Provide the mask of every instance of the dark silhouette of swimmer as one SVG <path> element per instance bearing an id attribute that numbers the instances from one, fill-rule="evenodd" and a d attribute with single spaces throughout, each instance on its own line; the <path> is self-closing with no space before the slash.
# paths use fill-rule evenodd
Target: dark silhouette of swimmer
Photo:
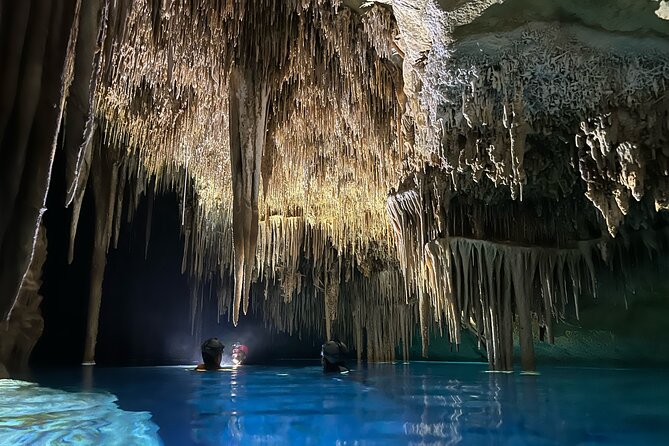
<path id="1" fill-rule="evenodd" d="M 348 353 L 348 350 L 345 344 L 339 341 L 329 341 L 322 345 L 321 353 L 323 370 L 325 373 L 338 372 L 347 372 L 349 371 L 344 362 L 344 355 Z"/>
<path id="2" fill-rule="evenodd" d="M 203 363 L 197 366 L 197 370 L 217 370 L 221 368 L 220 363 L 221 363 L 224 347 L 223 343 L 215 337 L 207 340 L 202 344 L 201 349 Z"/>

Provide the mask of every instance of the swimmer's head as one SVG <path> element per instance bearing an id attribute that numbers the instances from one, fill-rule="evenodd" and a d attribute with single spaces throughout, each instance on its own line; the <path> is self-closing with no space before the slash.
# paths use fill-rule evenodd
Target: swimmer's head
<path id="1" fill-rule="evenodd" d="M 221 341 L 214 337 L 205 341 L 201 347 L 202 356 L 204 364 L 206 369 L 215 369 L 219 368 L 221 363 L 224 346 Z"/>
<path id="2" fill-rule="evenodd" d="M 336 364 L 342 362 L 344 358 L 342 357 L 349 351 L 344 343 L 336 341 L 329 341 L 323 344 L 321 354 L 323 359 L 327 361 L 332 364 Z"/>

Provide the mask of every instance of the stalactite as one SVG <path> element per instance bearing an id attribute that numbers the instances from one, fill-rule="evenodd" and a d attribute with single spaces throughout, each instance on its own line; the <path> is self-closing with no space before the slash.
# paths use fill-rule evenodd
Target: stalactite
<path id="1" fill-rule="evenodd" d="M 665 208 L 665 201 L 661 198 L 668 175 L 669 156 L 662 151 L 655 149 L 663 144 L 662 135 L 669 125 L 664 117 L 669 106 L 669 102 L 662 99 L 655 102 L 653 110 L 645 110 L 643 106 L 618 108 L 604 115 L 581 122 L 580 131 L 576 137 L 576 144 L 579 149 L 579 167 L 581 175 L 587 186 L 586 196 L 601 213 L 605 220 L 608 231 L 614 236 L 629 210 L 631 197 L 639 202 L 649 190 L 654 196 L 656 211 Z"/>
<path id="2" fill-rule="evenodd" d="M 155 198 L 155 185 L 153 188 L 150 184 L 147 190 L 147 196 L 148 200 L 147 207 L 147 216 L 145 234 L 145 241 L 144 258 L 147 259 L 148 257 L 149 244 L 150 242 L 152 225 L 153 215 L 154 202 Z M 116 193 L 113 190 L 112 193 Z M 112 221 L 111 217 L 109 221 Z"/>
<path id="3" fill-rule="evenodd" d="M 117 187 L 119 166 L 119 162 L 111 158 L 111 154 L 98 144 L 94 151 L 92 163 L 92 188 L 95 205 L 95 227 L 94 240 L 91 264 L 91 274 L 86 332 L 83 361 L 84 364 L 95 364 L 95 348 L 97 340 L 100 310 L 102 297 L 102 288 L 106 263 L 106 258 L 112 233 L 112 224 L 114 220 Z"/>
<path id="4" fill-rule="evenodd" d="M 363 18 L 334 2 L 315 0 L 303 4 L 288 2 L 265 15 L 266 1 L 257 1 L 245 6 L 228 1 L 210 9 L 193 11 L 179 0 L 158 14 L 150 1 L 107 3 L 107 35 L 101 47 L 103 82 L 98 83 L 96 93 L 97 116 L 104 124 L 105 141 L 115 146 L 136 148 L 148 173 L 168 177 L 173 170 L 187 164 L 185 182 L 191 184 L 198 199 L 193 211 L 204 224 L 194 225 L 185 251 L 192 280 L 203 280 L 216 264 L 222 273 L 235 265 L 236 299 L 232 308 L 247 307 L 254 266 L 263 267 L 253 259 L 256 253 L 257 221 L 275 215 L 304 215 L 309 233 L 323 231 L 319 238 L 332 241 L 340 254 L 351 253 L 362 259 L 370 241 L 387 240 L 383 203 L 386 188 L 399 171 L 392 139 L 397 130 L 388 125 L 399 114 L 390 92 L 397 90 L 398 78 L 391 65 L 379 64 L 377 59 L 394 57 L 390 43 L 397 30 L 387 9 L 374 7 Z M 238 149 L 229 147 L 235 132 L 228 116 L 238 116 L 242 133 Z M 283 274 L 282 287 L 297 290 L 301 285 L 300 275 Z M 238 107 L 240 89 L 230 83 L 242 80 L 249 92 Z M 342 160 L 351 156 L 359 161 L 353 171 Z M 272 155 L 263 160 L 266 134 Z M 277 38 L 258 34 L 258 29 L 271 30 Z M 250 75 L 248 67 L 259 64 L 264 68 Z M 364 181 L 358 186 L 349 182 L 354 175 Z M 299 257 L 300 242 L 294 244 L 295 258 Z M 237 47 L 228 44 L 232 39 L 243 43 Z M 226 172 L 224 168 L 231 160 L 234 168 Z M 264 185 L 259 197 L 260 171 Z M 370 186 L 374 187 L 373 198 L 366 193 Z M 219 233 L 229 234 L 232 226 L 232 241 Z M 203 39 L 184 38 L 193 33 Z M 314 249 L 313 255 L 320 256 L 323 250 Z M 176 186 L 184 195 L 187 188 Z M 337 206 L 328 198 L 337 197 Z M 283 294 L 289 301 L 293 293 Z M 392 253 L 386 243 L 387 257 Z M 358 150 L 362 143 L 368 150 Z"/>
<path id="5" fill-rule="evenodd" d="M 191 320 L 194 331 L 205 293 L 218 292 L 219 316 L 225 314 L 236 324 L 251 305 L 272 329 L 324 338 L 339 337 L 355 347 L 359 359 L 392 360 L 400 343 L 405 360 L 417 325 L 425 356 L 430 336 L 438 331 L 458 345 L 463 327 L 474 331 L 495 371 L 512 368 L 514 317 L 518 315 L 523 369 L 533 369 L 531 318 L 536 317 L 553 340 L 555 326 L 572 302 L 578 317 L 578 294 L 595 283 L 592 241 L 601 235 L 587 225 L 600 222 L 575 195 L 585 196 L 600 212 L 611 235 L 624 225 L 637 201 L 652 200 L 656 211 L 668 208 L 669 156 L 663 148 L 667 130 L 667 59 L 663 44 L 650 37 L 643 48 L 626 36 L 614 36 L 621 44 L 604 50 L 584 40 L 574 26 L 526 24 L 493 37 L 455 39 L 455 29 L 471 22 L 497 1 L 456 2 L 443 11 L 431 0 L 419 8 L 405 1 L 383 1 L 353 9 L 336 0 L 223 0 L 207 4 L 184 0 L 98 0 L 71 2 L 60 0 L 29 11 L 25 1 L 11 7 L 11 30 L 0 98 L 0 173 L 20 172 L 18 183 L 1 174 L 0 209 L 13 209 L 17 195 L 33 177 L 25 167 L 34 161 L 40 177 L 48 178 L 45 149 L 32 156 L 25 151 L 30 144 L 53 148 L 53 131 L 42 138 L 29 133 L 30 128 L 58 128 L 70 82 L 72 92 L 62 139 L 67 157 L 67 204 L 73 203 L 69 258 L 71 262 L 86 181 L 92 180 L 96 198 L 96 234 L 86 361 L 92 361 L 105 253 L 112 237 L 116 246 L 122 216 L 131 221 L 143 196 L 171 190 L 179 197 L 184 245 L 182 270 L 192 280 Z M 16 243 L 8 237 L 32 221 L 45 185 L 39 184 L 17 220 L 0 213 L 2 313 L 10 306 L 4 300 L 25 262 L 3 257 L 6 249 L 27 259 L 28 224 Z M 65 5 L 63 30 L 38 32 L 27 40 L 26 26 L 42 30 L 58 22 L 52 13 Z M 42 79 L 62 73 L 59 98 Z M 151 223 L 149 212 L 145 251 L 147 255 Z M 107 173 L 99 163 L 112 163 Z"/>
<path id="6" fill-rule="evenodd" d="M 268 89 L 267 84 L 261 79 L 257 79 L 250 69 L 233 68 L 229 78 L 230 90 L 229 94 L 230 100 L 230 158 L 232 169 L 233 203 L 233 229 L 235 256 L 235 297 L 233 309 L 233 324 L 237 324 L 243 297 L 243 311 L 247 312 L 249 301 L 252 272 L 255 262 L 258 232 L 258 199 L 260 179 L 260 167 L 264 148 L 267 121 Z"/>
<path id="7" fill-rule="evenodd" d="M 95 129 L 94 112 L 95 114 L 94 93 L 99 75 L 100 62 L 99 53 L 96 47 L 103 41 L 106 28 L 104 23 L 105 13 L 100 14 L 102 7 L 102 0 L 90 0 L 82 3 L 80 18 L 80 30 L 76 45 L 76 53 L 73 82 L 70 93 L 71 97 L 67 105 L 65 129 L 65 137 L 64 150 L 67 158 L 66 173 L 66 180 L 68 185 L 65 201 L 68 206 L 79 196 L 83 196 L 83 189 L 87 181 L 87 175 L 90 163 L 91 140 Z M 73 223 L 72 229 L 75 234 L 77 223 Z"/>
<path id="8" fill-rule="evenodd" d="M 68 263 L 71 264 L 74 258 L 74 253 L 75 243 L 79 220 L 85 192 L 85 187 L 79 187 L 74 194 L 70 227 L 70 236 L 68 254 Z M 92 148 L 87 148 L 83 154 L 84 158 L 82 162 L 82 170 L 77 179 L 85 185 L 88 179 L 90 168 L 92 152 Z"/>
<path id="9" fill-rule="evenodd" d="M 531 313 L 547 320 L 552 315 L 564 319 L 567 302 L 572 301 L 578 313 L 578 296 L 586 289 L 594 292 L 596 284 L 591 253 L 599 241 L 583 242 L 569 248 L 549 248 L 518 246 L 509 244 L 457 237 L 431 241 L 426 248 L 428 277 L 426 286 L 433 297 L 433 307 L 441 321 L 447 324 L 451 341 L 457 343 L 461 326 L 468 326 L 471 318 L 478 335 L 484 340 L 489 357 L 490 365 L 493 370 L 509 370 L 512 365 L 512 313 L 519 316 L 522 364 L 524 370 L 534 370 L 533 335 L 531 325 Z M 539 285 L 542 295 L 540 299 L 533 295 L 535 280 Z M 565 286 L 566 278 L 571 278 L 571 285 Z M 460 312 L 451 309 L 461 308 Z"/>
<path id="10" fill-rule="evenodd" d="M 614 234 L 622 222 L 632 197 L 639 201 L 647 189 L 654 197 L 657 209 L 663 209 L 667 159 L 662 148 L 662 136 L 667 131 L 665 115 L 667 104 L 663 94 L 668 84 L 666 46 L 658 40 L 643 43 L 630 37 L 607 36 L 611 43 L 605 52 L 595 43 L 586 41 L 577 27 L 561 24 L 544 25 L 530 24 L 490 40 L 485 35 L 476 40 L 466 39 L 456 43 L 436 39 L 425 68 L 420 96 L 433 125 L 426 125 L 419 143 L 427 161 L 451 172 L 455 188 L 490 196 L 497 189 L 507 190 L 512 198 L 524 198 L 520 195 L 527 182 L 525 170 L 528 138 L 535 135 L 560 134 L 563 140 L 575 137 L 578 150 L 578 171 L 586 185 L 585 195 L 603 215 L 609 233 Z M 553 44 L 558 35 L 562 39 L 569 35 L 570 45 L 557 47 Z M 544 192 L 556 187 L 547 177 L 544 184 Z M 575 170 L 572 162 L 564 168 Z"/>
<path id="11" fill-rule="evenodd" d="M 117 247 L 120 234 L 120 228 L 122 219 L 126 184 L 128 180 L 128 158 L 121 159 L 121 164 L 119 168 L 119 174 L 118 189 L 116 192 L 116 199 L 114 220 L 113 227 L 113 246 L 115 250 Z"/>

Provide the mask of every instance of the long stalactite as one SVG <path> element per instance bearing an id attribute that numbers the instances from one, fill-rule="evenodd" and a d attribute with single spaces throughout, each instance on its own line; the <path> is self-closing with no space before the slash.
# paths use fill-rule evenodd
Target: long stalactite
<path id="1" fill-rule="evenodd" d="M 280 293 L 276 301 L 290 306 L 299 295 L 318 317 L 301 323 L 317 327 L 321 336 L 330 337 L 345 311 L 339 309 L 346 283 L 341 276 L 358 274 L 374 250 L 378 268 L 403 272 L 407 284 L 401 287 L 404 304 L 416 311 L 425 356 L 433 322 L 446 323 L 451 341 L 460 343 L 460 326 L 473 329 L 488 352 L 493 369 L 511 368 L 512 324 L 520 323 L 523 367 L 534 369 L 530 315 L 537 315 L 548 327 L 565 312 L 553 305 L 533 306 L 527 295 L 534 293 L 535 270 L 548 268 L 534 256 L 520 248 L 503 256 L 527 266 L 521 273 L 501 260 L 497 266 L 465 249 L 465 259 L 429 251 L 440 238 L 458 240 L 452 227 L 459 216 L 448 204 L 463 191 L 490 197 L 491 185 L 516 200 L 531 199 L 533 183 L 528 181 L 527 142 L 548 120 L 528 114 L 525 90 L 535 85 L 511 85 L 505 76 L 516 68 L 504 66 L 484 77 L 440 65 L 454 59 L 448 48 L 452 40 L 433 38 L 472 21 L 493 2 L 480 2 L 443 14 L 428 4 L 424 18 L 440 25 L 407 34 L 396 44 L 400 26 L 410 23 L 413 12 L 400 2 L 359 12 L 324 1 L 288 3 L 272 14 L 263 14 L 264 3 L 223 2 L 218 8 L 202 9 L 174 1 L 171 11 L 153 2 L 120 3 L 109 7 L 109 28 L 118 30 L 104 44 L 103 79 L 96 92 L 97 112 L 106 141 L 135 150 L 148 176 L 181 191 L 184 221 L 189 220 L 183 266 L 195 282 L 231 283 L 225 278 L 233 276 L 233 292 L 222 286 L 218 307 L 236 322 L 241 308 L 246 311 L 254 280 L 264 284 L 264 296 Z M 405 169 L 422 167 L 426 162 L 443 170 L 446 175 L 432 182 Z M 450 117 L 435 98 L 463 98 L 462 115 Z M 429 63 L 420 65 L 417 49 L 425 32 L 433 37 Z M 349 331 L 355 344 L 371 358 L 383 348 L 373 343 L 363 347 L 359 332 Z M 258 31 L 269 24 L 277 30 L 277 39 L 258 40 Z M 557 253 L 550 262 L 564 274 L 576 274 Z M 554 282 L 541 276 L 542 293 L 551 300 Z M 449 280 L 439 281 L 434 270 L 445 255 L 451 266 L 438 266 Z M 485 138 L 491 139 L 490 163 L 480 156 Z M 555 199 L 577 180 L 563 176 Z M 450 285 L 461 299 L 443 300 L 443 289 Z M 388 333 L 395 322 L 386 319 L 373 329 Z M 391 337 L 393 345 L 410 343 L 405 332 Z M 486 231 L 474 227 L 472 241 L 486 238 Z M 294 332 L 294 323 L 273 324 L 274 328 Z M 195 318 L 200 287 L 195 285 L 192 306 Z M 575 302 L 581 287 L 580 278 L 570 295 Z M 424 82 L 412 81 L 415 71 L 424 71 Z M 563 241 L 557 230 L 541 237 Z M 310 271 L 301 270 L 305 256 L 312 265 Z M 254 73 L 248 68 L 257 64 L 264 68 Z M 443 94 L 444 84 L 456 94 Z M 201 39 L 185 39 L 195 31 Z M 235 39 L 246 46 L 230 46 Z M 407 177 L 417 179 L 406 188 Z M 387 193 L 398 186 L 403 193 Z M 442 129 L 433 133 L 438 119 Z M 518 242 L 530 240 L 525 232 Z M 470 266 L 479 273 L 469 277 Z M 510 244 L 498 252 L 513 250 Z"/>
<path id="2" fill-rule="evenodd" d="M 512 369 L 514 336 L 518 336 L 523 370 L 535 369 L 533 325 L 539 324 L 552 342 L 556 325 L 572 311 L 579 317 L 579 296 L 595 292 L 599 269 L 612 266 L 611 250 L 619 249 L 630 230 L 664 227 L 669 198 L 667 98 L 669 46 L 653 34 L 642 38 L 571 23 L 516 23 L 493 34 L 480 22 L 504 9 L 494 0 L 450 2 L 391 0 L 369 2 L 326 0 L 113 0 L 33 2 L 2 4 L 0 127 L 0 317 L 8 314 L 29 264 L 55 150 L 61 146 L 66 160 L 66 205 L 71 206 L 70 263 L 87 183 L 94 196 L 96 216 L 85 361 L 93 363 L 106 251 L 117 244 L 122 220 L 131 221 L 143 197 L 174 190 L 179 198 L 184 248 L 181 268 L 191 281 L 191 321 L 194 328 L 206 293 L 217 291 L 219 313 L 237 324 L 241 312 L 257 311 L 270 329 L 306 336 L 343 339 L 355 348 L 359 359 L 394 360 L 399 346 L 405 361 L 417 330 L 426 357 L 431 336 L 444 334 L 458 346 L 463 328 L 475 334 L 493 370 Z"/>

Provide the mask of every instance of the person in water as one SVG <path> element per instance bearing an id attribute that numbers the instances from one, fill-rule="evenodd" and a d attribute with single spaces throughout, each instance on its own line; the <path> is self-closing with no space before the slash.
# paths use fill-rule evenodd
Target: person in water
<path id="1" fill-rule="evenodd" d="M 219 370 L 221 367 L 220 363 L 221 363 L 223 352 L 225 346 L 218 338 L 214 337 L 204 341 L 201 347 L 201 352 L 203 360 L 203 363 L 197 366 L 197 370 Z"/>
<path id="2" fill-rule="evenodd" d="M 321 353 L 323 370 L 325 373 L 338 372 L 342 373 L 349 371 L 344 362 L 344 355 L 348 353 L 348 350 L 345 344 L 339 341 L 329 341 L 322 345 Z"/>
<path id="3" fill-rule="evenodd" d="M 238 365 L 242 364 L 246 362 L 246 358 L 248 354 L 248 347 L 238 342 L 236 342 L 232 347 L 232 352 L 231 357 L 234 364 Z"/>

